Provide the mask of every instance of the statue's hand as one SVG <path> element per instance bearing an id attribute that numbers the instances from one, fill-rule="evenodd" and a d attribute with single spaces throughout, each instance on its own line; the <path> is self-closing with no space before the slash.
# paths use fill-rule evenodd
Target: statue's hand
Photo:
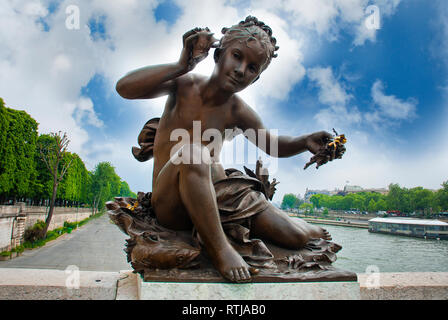
<path id="1" fill-rule="evenodd" d="M 208 28 L 196 28 L 186 32 L 183 36 L 183 49 L 179 60 L 179 64 L 183 67 L 186 72 L 192 71 L 197 64 L 208 56 L 208 52 L 211 47 L 216 47 L 217 39 L 213 37 L 213 35 Z"/>
<path id="2" fill-rule="evenodd" d="M 307 148 L 313 155 L 309 162 L 305 165 L 304 169 L 316 162 L 316 169 L 330 161 L 332 161 L 335 159 L 341 159 L 346 150 L 344 144 L 347 141 L 344 135 L 334 137 L 329 133 L 325 131 L 321 131 L 309 135 L 306 139 L 306 144 Z"/>
<path id="3" fill-rule="evenodd" d="M 331 141 L 333 139 L 333 135 L 325 131 L 320 131 L 311 134 L 307 137 L 306 142 L 307 149 L 313 154 L 317 154 L 321 149 L 326 147 L 327 143 Z"/>

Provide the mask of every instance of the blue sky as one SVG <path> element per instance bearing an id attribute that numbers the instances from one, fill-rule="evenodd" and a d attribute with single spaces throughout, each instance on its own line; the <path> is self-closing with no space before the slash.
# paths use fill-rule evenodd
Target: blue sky
<path id="1" fill-rule="evenodd" d="M 360 78 L 355 81 L 343 80 L 349 84 L 354 97 L 354 101 L 358 106 L 360 110 L 368 110 L 371 106 L 371 88 L 376 79 L 380 79 L 388 85 L 386 91 L 402 99 L 412 97 L 418 100 L 417 119 L 400 123 L 396 123 L 386 132 L 376 132 L 380 139 L 390 139 L 394 137 L 401 139 L 414 141 L 421 148 L 427 141 L 427 135 L 446 124 L 446 119 L 439 117 L 443 111 L 445 98 L 440 87 L 446 85 L 446 67 L 438 57 L 434 57 L 431 51 L 434 46 L 429 39 L 436 41 L 437 25 L 433 26 L 431 22 L 437 14 L 437 9 L 433 2 L 417 1 L 401 2 L 393 16 L 382 21 L 382 27 L 377 33 L 376 43 L 368 42 L 363 46 L 352 48 L 352 37 L 346 33 L 342 33 L 339 41 L 328 41 L 322 40 L 313 50 L 313 55 L 308 56 L 304 63 L 306 67 L 312 67 L 318 65 L 326 65 L 341 73 L 348 73 Z M 303 96 L 309 96 L 312 100 L 316 95 L 316 88 L 308 87 L 309 81 L 305 79 L 295 87 L 291 94 L 290 100 L 296 99 L 301 100 Z M 285 112 L 292 110 L 294 104 L 286 104 Z M 405 143 L 404 148 L 415 148 L 412 144 Z"/>
<path id="2" fill-rule="evenodd" d="M 79 153 L 90 169 L 100 161 L 111 161 L 120 176 L 129 183 L 133 191 L 151 191 L 152 162 L 140 163 L 133 159 L 130 150 L 137 142 L 137 136 L 146 119 L 161 116 L 165 99 L 145 101 L 128 101 L 118 96 L 114 89 L 116 81 L 128 71 L 151 64 L 174 62 L 180 52 L 182 34 L 196 26 L 209 26 L 219 39 L 221 28 L 238 22 L 251 13 L 271 26 L 280 47 L 278 54 L 260 80 L 240 95 L 260 114 L 266 127 L 278 130 L 279 134 L 297 135 L 334 128 L 348 137 L 347 152 L 343 159 L 332 162 L 318 170 L 302 168 L 311 155 L 305 154 L 275 162 L 273 175 L 281 182 L 274 201 L 280 201 L 284 193 L 303 194 L 306 188 L 327 189 L 343 188 L 346 183 L 369 187 L 385 187 L 392 182 L 408 187 L 421 186 L 436 190 L 448 177 L 446 166 L 448 130 L 448 85 L 447 81 L 448 53 L 448 3 L 444 1 L 404 0 L 300 1 L 192 1 L 187 4 L 181 1 L 74 1 L 34 0 L 30 1 L 7 1 L 0 11 L 0 40 L 4 45 L 0 52 L 0 95 L 10 107 L 27 110 L 40 123 L 39 132 L 63 130 L 71 135 L 71 151 Z M 368 5 L 375 5 L 380 9 L 381 26 L 379 30 L 367 30 L 363 22 L 369 17 L 364 11 Z M 80 28 L 72 31 L 66 27 L 66 7 L 74 4 L 79 10 Z M 209 75 L 214 68 L 211 55 L 193 71 Z M 233 167 L 242 168 L 243 163 L 236 163 Z M 277 161 L 266 157 L 268 163 Z"/>

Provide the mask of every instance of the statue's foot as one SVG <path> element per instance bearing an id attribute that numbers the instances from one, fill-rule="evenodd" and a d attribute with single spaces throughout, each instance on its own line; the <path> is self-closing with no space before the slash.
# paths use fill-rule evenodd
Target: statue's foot
<path id="1" fill-rule="evenodd" d="M 242 283 L 251 281 L 251 274 L 256 274 L 260 271 L 255 268 L 249 266 L 239 254 L 231 247 L 228 249 L 220 251 L 216 259 L 214 259 L 215 265 L 218 270 L 222 276 L 232 282 Z"/>
<path id="2" fill-rule="evenodd" d="M 321 238 L 325 240 L 329 240 L 328 241 L 332 240 L 332 238 L 330 234 L 326 229 L 322 228 L 323 234 L 323 236 Z"/>
<path id="3" fill-rule="evenodd" d="M 311 238 L 321 238 L 328 241 L 332 240 L 332 238 L 329 232 L 325 229 L 319 226 L 314 225 L 310 225 L 310 234 Z"/>

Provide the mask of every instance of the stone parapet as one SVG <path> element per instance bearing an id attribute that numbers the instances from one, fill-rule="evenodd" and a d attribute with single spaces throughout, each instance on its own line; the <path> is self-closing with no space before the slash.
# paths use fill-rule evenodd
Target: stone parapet
<path id="1" fill-rule="evenodd" d="M 406 273 L 386 273 L 358 274 L 358 280 L 360 287 L 360 295 L 362 300 L 448 300 L 448 272 L 422 272 Z"/>
<path id="2" fill-rule="evenodd" d="M 11 214 L 14 215 L 19 213 L 32 214 L 47 214 L 49 208 L 45 206 L 35 206 L 13 205 L 15 206 L 9 205 L 0 205 L 0 216 Z M 55 207 L 54 214 L 64 213 L 68 213 L 76 211 L 81 212 L 92 212 L 91 208 L 64 207 L 63 207 Z"/>
<path id="3" fill-rule="evenodd" d="M 6 269 L 0 269 L 0 300 L 116 300 L 117 283 L 120 277 L 120 272 L 98 272 L 69 270 L 65 271 L 61 270 L 41 269 Z"/>
<path id="4" fill-rule="evenodd" d="M 82 221 L 87 218 L 92 214 L 91 210 L 85 210 L 79 211 L 75 208 L 71 208 L 71 211 L 55 211 L 52 218 L 49 228 L 51 230 L 62 227 L 65 221 L 70 222 Z M 25 228 L 32 227 L 38 220 L 45 221 L 47 214 L 46 212 L 41 213 L 37 212 L 29 212 L 25 215 L 27 216 Z"/>
<path id="5" fill-rule="evenodd" d="M 79 271 L 79 289 L 71 289 L 66 286 L 74 284 L 73 279 L 74 275 L 73 271 L 26 269 L 0 269 L 0 299 L 4 300 L 15 299 L 50 300 L 73 300 L 77 299 L 84 300 L 191 300 L 195 299 L 208 300 L 448 300 L 448 272 L 358 274 L 358 282 L 313 282 L 291 283 L 256 283 L 242 284 L 220 283 L 180 283 L 158 282 L 144 282 L 140 276 L 133 273 L 129 270 L 117 272 L 105 272 Z"/>
<path id="6" fill-rule="evenodd" d="M 23 238 L 24 232 L 27 228 L 31 227 L 39 220 L 45 221 L 47 216 L 48 208 L 46 207 L 36 207 L 32 206 L 28 207 L 23 204 L 17 204 L 19 205 L 12 206 L 4 205 L 0 206 L 0 251 L 8 251 L 15 247 L 23 242 Z M 54 214 L 48 230 L 52 230 L 63 226 L 65 221 L 70 222 L 74 222 L 81 221 L 89 217 L 92 213 L 92 209 L 90 208 L 62 207 L 55 207 Z"/>

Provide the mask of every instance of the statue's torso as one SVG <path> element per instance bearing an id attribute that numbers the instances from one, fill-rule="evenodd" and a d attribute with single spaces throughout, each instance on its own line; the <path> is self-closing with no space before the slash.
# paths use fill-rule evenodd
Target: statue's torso
<path id="1" fill-rule="evenodd" d="M 176 94 L 169 97 L 167 102 L 156 133 L 154 148 L 154 158 L 153 187 L 160 171 L 169 160 L 174 151 L 188 143 L 199 143 L 209 148 L 213 163 L 211 167 L 212 171 L 212 179 L 215 181 L 226 177 L 222 165 L 218 163 L 226 129 L 234 127 L 233 123 L 232 112 L 233 107 L 230 101 L 218 106 L 214 106 L 204 103 L 200 94 L 200 87 L 204 80 L 196 77 L 194 81 L 182 83 L 177 90 Z M 214 135 L 219 135 L 220 139 L 212 139 L 210 142 L 210 135 L 207 138 L 207 133 Z M 180 138 L 186 135 L 189 139 Z"/>

